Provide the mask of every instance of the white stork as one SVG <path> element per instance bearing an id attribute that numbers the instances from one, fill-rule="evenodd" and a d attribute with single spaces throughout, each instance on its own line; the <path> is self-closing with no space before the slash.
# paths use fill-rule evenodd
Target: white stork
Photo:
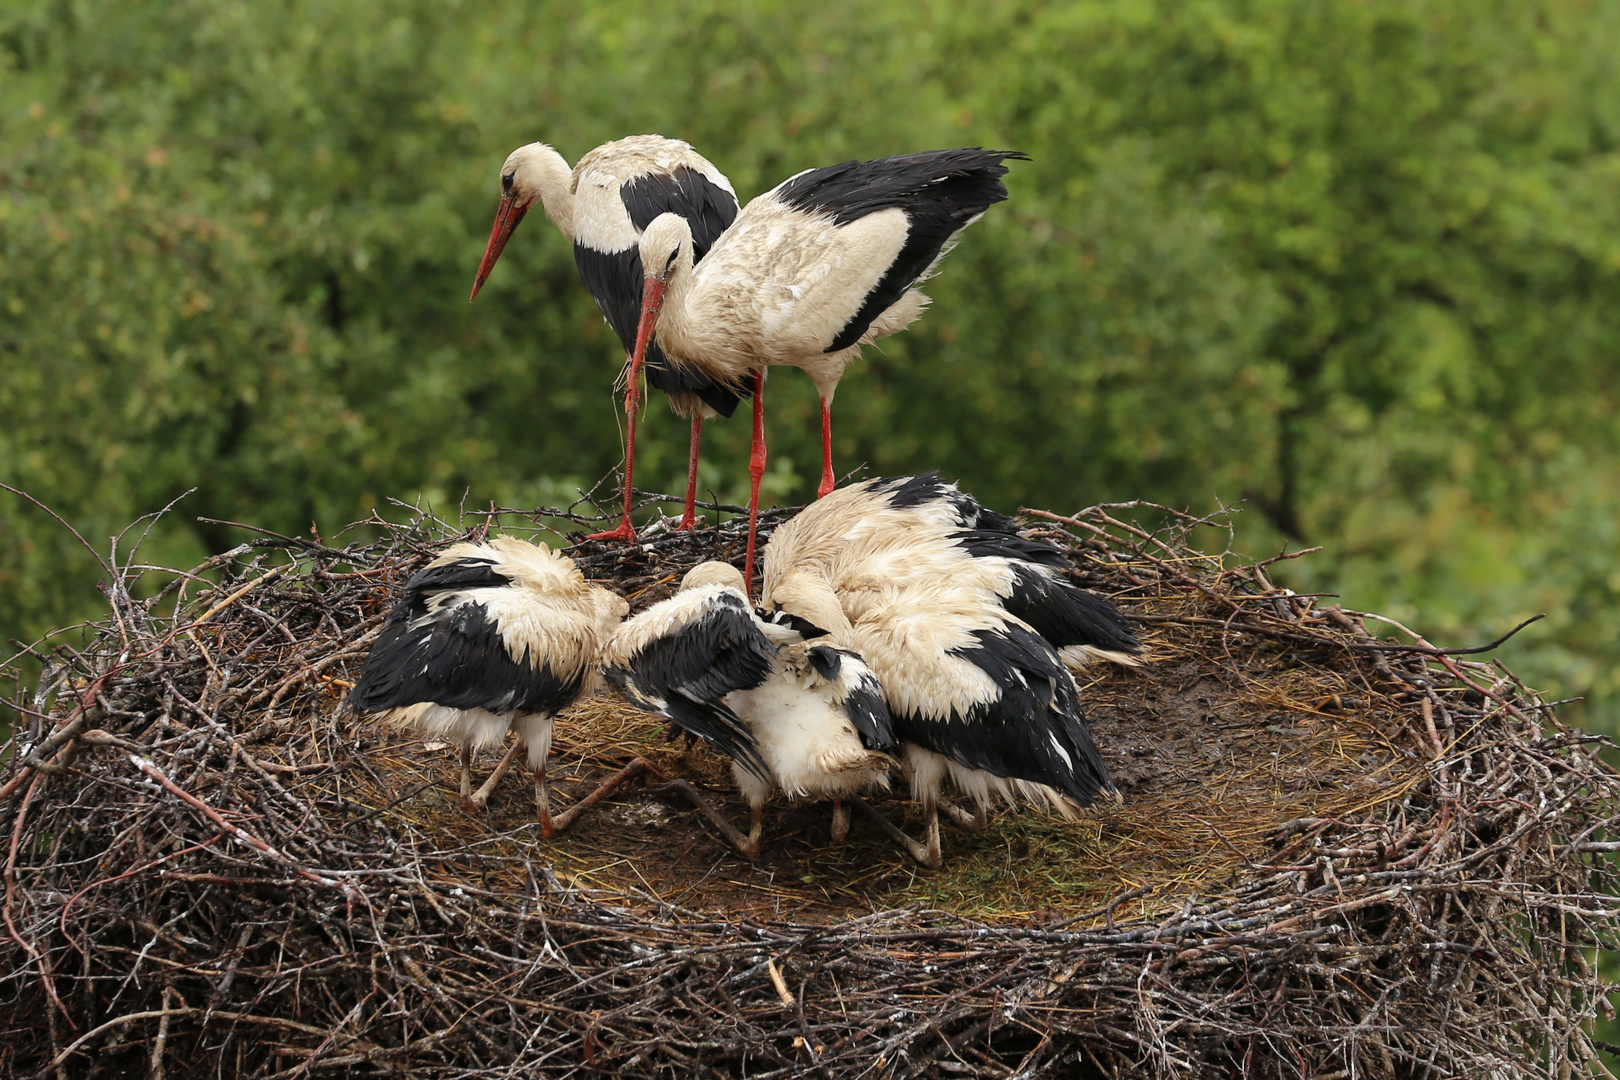
<path id="1" fill-rule="evenodd" d="M 520 747 L 525 745 L 535 778 L 537 814 L 544 838 L 566 830 L 581 812 L 649 767 L 639 758 L 561 816 L 551 817 L 545 774 L 555 715 L 598 684 L 601 647 L 628 612 L 626 600 L 609 590 L 589 584 L 571 560 L 522 539 L 502 536 L 483 544 L 457 543 L 411 578 L 373 647 L 349 700 L 356 711 L 455 742 L 461 747 L 461 797 L 472 808 L 481 809 Z M 501 743 L 511 729 L 519 738 L 478 792 L 471 791 L 470 763 L 473 750 Z"/>
<path id="2" fill-rule="evenodd" d="M 538 141 L 513 150 L 501 167 L 502 198 L 471 293 L 475 299 L 516 227 L 537 199 L 561 232 L 573 243 L 579 275 L 629 355 L 634 345 L 644 280 L 638 247 L 643 228 L 662 213 L 673 213 L 689 224 L 694 259 L 699 261 L 738 213 L 738 202 L 729 180 L 686 142 L 645 134 L 608 142 L 587 153 L 572 170 L 557 150 Z M 672 410 L 691 421 L 689 468 L 685 507 L 679 529 L 694 527 L 698 456 L 704 419 L 732 415 L 747 388 L 721 383 L 699 368 L 671 366 L 655 340 L 645 351 L 644 363 L 649 385 L 668 394 Z M 640 401 L 639 368 L 632 363 L 626 377 L 627 435 L 623 518 L 618 528 L 592 538 L 635 540 L 629 516 L 637 415 Z"/>
<path id="3" fill-rule="evenodd" d="M 843 164 L 801 172 L 750 202 L 698 263 L 697 238 L 687 221 L 675 214 L 661 215 L 646 226 L 639 243 L 645 279 L 640 323 L 632 356 L 642 355 L 654 334 L 673 367 L 698 371 L 741 394 L 751 379 L 754 392 L 750 516 L 745 578 L 751 589 L 759 486 L 765 467 L 762 397 L 766 368 L 778 365 L 799 367 L 813 378 L 822 404 L 823 470 L 817 495 L 825 497 L 836 485 L 831 458 L 830 406 L 841 375 L 866 344 L 905 329 L 930 302 L 917 286 L 928 277 L 956 236 L 992 205 L 1007 198 L 1004 160 L 1025 158 L 1023 154 L 971 148 L 937 151 Z"/>
<path id="4" fill-rule="evenodd" d="M 751 736 L 746 746 L 708 739 L 732 758 L 733 775 L 750 808 L 750 831 L 744 838 L 687 785 L 678 784 L 748 858 L 756 857 L 760 849 L 765 801 L 778 789 L 790 798 L 830 799 L 834 802 L 833 839 L 844 839 L 849 823 L 846 800 L 872 788 L 887 789 L 893 732 L 881 688 L 859 654 L 815 639 L 823 632 L 789 617 L 769 623 L 756 616 L 735 566 L 707 561 L 688 571 L 677 594 L 622 624 L 607 647 L 606 675 L 630 701 L 703 737 L 712 729 L 728 733 L 741 726 Z"/>
<path id="5" fill-rule="evenodd" d="M 833 493 L 777 528 L 764 552 L 764 608 L 793 614 L 828 630 L 833 641 L 859 651 L 884 687 L 915 797 L 924 806 L 926 842 L 904 841 L 912 856 L 931 868 L 940 864 L 937 810 L 942 806 L 970 828 L 984 829 L 992 801 L 1029 799 L 1069 817 L 1114 789 L 1082 714 L 1077 687 L 1064 660 L 1079 660 L 1087 650 L 1131 663 L 1138 646 L 1111 604 L 1060 579 L 1048 564 L 1026 558 L 1038 544 L 1015 537 L 1007 520 L 932 476 L 870 481 Z M 971 819 L 939 798 L 946 776 L 977 805 Z M 1037 622 L 1059 629 L 1069 657 L 1034 628 Z"/>
<path id="6" fill-rule="evenodd" d="M 988 508 L 934 471 L 923 475 L 873 479 L 842 489 L 835 498 L 818 501 L 783 526 L 780 547 L 794 549 L 791 565 L 777 559 L 765 570 L 766 591 L 785 568 L 823 567 L 835 581 L 842 606 L 851 619 L 861 617 L 867 596 L 880 597 L 894 587 L 923 584 L 944 578 L 979 589 L 1050 642 L 1074 671 L 1099 658 L 1125 666 L 1137 666 L 1141 645 L 1112 602 L 1075 585 L 1062 574 L 1070 565 L 1067 556 L 1054 545 L 1020 536 L 1015 520 Z"/>

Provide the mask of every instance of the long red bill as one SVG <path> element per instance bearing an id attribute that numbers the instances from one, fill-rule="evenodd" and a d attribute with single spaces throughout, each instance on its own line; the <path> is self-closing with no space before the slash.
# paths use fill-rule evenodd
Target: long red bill
<path id="1" fill-rule="evenodd" d="M 528 210 L 528 204 L 520 205 L 511 196 L 503 196 L 494 221 L 490 237 L 476 276 L 469 300 L 475 299 L 487 279 L 510 237 Z"/>
<path id="2" fill-rule="evenodd" d="M 642 308 L 634 351 L 631 360 L 631 379 L 639 375 L 646 351 L 654 332 L 668 282 L 648 274 L 644 281 Z"/>

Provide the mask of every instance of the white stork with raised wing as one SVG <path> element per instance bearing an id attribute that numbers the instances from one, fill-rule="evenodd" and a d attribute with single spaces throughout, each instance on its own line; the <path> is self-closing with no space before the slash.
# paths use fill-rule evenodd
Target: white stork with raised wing
<path id="1" fill-rule="evenodd" d="M 667 212 L 686 222 L 692 234 L 692 257 L 698 261 L 738 214 L 738 202 L 728 178 L 684 141 L 643 134 L 605 143 L 583 156 L 573 170 L 555 149 L 539 141 L 517 148 L 501 167 L 501 201 L 472 290 L 475 299 L 518 224 L 536 201 L 573 246 L 579 275 L 629 356 L 635 343 L 644 280 L 638 244 L 645 226 Z M 643 361 L 649 385 L 667 394 L 673 411 L 691 421 L 688 482 L 683 516 L 678 528 L 694 526 L 697 466 L 704 419 L 732 415 L 747 386 L 718 381 L 699 367 L 671 365 L 655 341 L 646 346 Z M 627 415 L 624 509 L 620 527 L 592 538 L 635 540 L 629 516 L 640 388 L 638 363 L 627 363 L 625 408 Z"/>
<path id="2" fill-rule="evenodd" d="M 571 826 L 580 813 L 649 767 L 639 758 L 563 814 L 551 816 L 545 775 L 555 715 L 598 685 L 601 648 L 628 612 L 626 600 L 609 590 L 589 584 L 571 560 L 520 538 L 501 536 L 482 544 L 456 543 L 411 578 L 371 650 L 349 700 L 355 711 L 456 743 L 461 749 L 461 796 L 468 807 L 481 809 L 520 747 L 524 747 L 535 778 L 537 812 L 542 835 L 548 839 Z M 473 793 L 469 765 L 474 750 L 500 744 L 511 730 L 519 737 L 486 783 Z"/>
<path id="3" fill-rule="evenodd" d="M 755 614 L 735 566 L 707 561 L 688 571 L 676 595 L 625 622 L 609 644 L 605 658 L 606 676 L 633 703 L 699 734 L 745 728 L 751 737 L 744 753 L 723 741 L 709 740 L 731 756 L 733 776 L 750 807 L 750 829 L 746 838 L 684 783 L 675 784 L 705 812 L 743 854 L 754 859 L 760 850 L 765 802 L 777 790 L 791 798 L 831 799 L 834 803 L 833 838 L 842 840 L 848 831 L 848 801 L 867 789 L 887 788 L 893 734 L 881 687 L 859 654 L 818 639 L 823 632 L 789 616 L 770 623 Z"/>
<path id="4" fill-rule="evenodd" d="M 645 226 L 639 247 L 645 277 L 640 324 L 632 356 L 642 356 L 655 337 L 673 368 L 696 371 L 739 393 L 753 383 L 750 527 L 744 578 L 752 589 L 758 494 L 766 459 L 762 398 L 766 368 L 791 365 L 807 372 L 815 383 L 822 405 L 823 468 L 818 496 L 833 491 L 830 408 L 840 378 L 865 344 L 905 329 L 930 302 L 919 288 L 960 232 L 1006 195 L 1004 162 L 1024 154 L 971 148 L 927 152 L 803 171 L 748 203 L 699 263 L 696 233 L 678 214 L 662 215 Z"/>
<path id="5" fill-rule="evenodd" d="M 1098 654 L 1131 664 L 1139 646 L 1112 604 L 1063 580 L 1031 541 L 1015 536 L 1006 520 L 932 475 L 869 481 L 835 492 L 777 528 L 764 552 L 763 608 L 792 614 L 828 630 L 832 641 L 857 649 L 882 683 L 915 798 L 924 805 L 925 842 L 903 841 L 915 859 L 932 868 L 941 864 L 937 811 L 942 807 L 971 829 L 984 829 L 993 802 L 1035 801 L 1068 818 L 1114 788 L 1084 718 L 1069 663 Z M 976 804 L 970 817 L 941 800 L 946 778 Z M 1061 646 L 1036 630 L 1037 622 L 1058 634 Z"/>

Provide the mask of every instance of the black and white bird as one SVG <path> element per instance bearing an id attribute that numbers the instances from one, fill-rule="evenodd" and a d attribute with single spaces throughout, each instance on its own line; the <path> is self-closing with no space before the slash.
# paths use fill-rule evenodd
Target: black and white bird
<path id="1" fill-rule="evenodd" d="M 744 575 L 751 589 L 759 485 L 766 462 L 762 398 L 766 368 L 789 365 L 804 370 L 814 381 L 822 404 L 823 468 L 818 494 L 823 498 L 836 486 L 831 457 L 830 405 L 844 371 L 866 344 L 901 331 L 919 316 L 930 301 L 919 289 L 960 232 L 1006 195 L 1004 162 L 1023 154 L 969 147 L 840 164 L 801 172 L 749 202 L 698 262 L 698 237 L 687 220 L 674 213 L 654 218 L 641 233 L 640 254 L 646 277 L 633 357 L 649 348 L 654 336 L 674 369 L 695 371 L 740 393 L 752 382 L 754 398 L 749 541 Z"/>
<path id="2" fill-rule="evenodd" d="M 520 538 L 501 536 L 482 544 L 457 542 L 408 581 L 403 596 L 388 617 L 349 699 L 354 709 L 424 734 L 444 738 L 461 747 L 461 796 L 472 807 L 481 809 L 521 745 L 535 776 L 537 812 L 542 834 L 548 838 L 570 827 L 580 812 L 648 767 L 638 759 L 565 814 L 551 816 L 545 775 L 555 715 L 600 683 L 599 662 L 603 645 L 628 612 L 626 600 L 609 590 L 589 584 L 571 560 Z M 471 790 L 470 762 L 473 750 L 500 744 L 510 730 L 519 737 L 490 778 L 476 793 Z"/>
<path id="3" fill-rule="evenodd" d="M 750 605 L 741 574 L 729 563 L 701 563 L 686 575 L 677 594 L 622 624 L 608 645 L 605 663 L 607 677 L 630 701 L 706 739 L 731 757 L 734 778 L 750 807 L 750 829 L 745 838 L 700 799 L 695 800 L 744 854 L 753 859 L 760 850 L 765 802 L 777 790 L 791 799 L 831 799 L 834 803 L 833 838 L 844 839 L 849 825 L 847 801 L 870 789 L 887 789 L 893 731 L 881 687 L 859 654 L 818 639 L 823 632 L 789 616 L 775 622 L 761 620 Z M 734 738 L 738 728 L 748 733 L 746 744 Z"/>
<path id="4" fill-rule="evenodd" d="M 1098 659 L 1124 666 L 1138 666 L 1141 645 L 1112 602 L 1076 585 L 1064 573 L 1072 566 L 1061 548 L 1022 536 L 1014 519 L 986 507 L 936 472 L 919 475 L 874 479 L 847 487 L 833 504 L 813 506 L 796 518 L 783 543 L 796 547 L 794 566 L 836 565 L 841 605 L 856 618 L 863 612 L 864 597 L 898 586 L 924 583 L 944 577 L 986 590 L 1011 614 L 1027 623 L 1058 650 L 1068 666 L 1075 671 Z M 766 575 L 766 587 L 783 568 L 779 560 Z"/>
<path id="5" fill-rule="evenodd" d="M 1033 801 L 1069 818 L 1114 788 L 1083 715 L 1076 684 L 1066 662 L 1094 653 L 1130 662 L 1140 647 L 1111 603 L 1071 586 L 1010 528 L 1011 522 L 932 476 L 869 481 L 836 491 L 777 528 L 764 552 L 763 608 L 792 614 L 828 630 L 832 641 L 858 650 L 883 686 L 915 798 L 923 805 L 927 831 L 923 844 L 905 841 L 914 858 L 931 867 L 941 863 L 937 813 L 942 806 L 968 828 L 983 829 L 993 802 Z M 940 799 L 946 778 L 976 805 L 971 818 Z M 1037 632 L 1037 621 L 1058 631 L 1062 646 Z"/>
<path id="6" fill-rule="evenodd" d="M 536 201 L 573 246 L 579 274 L 629 356 L 635 343 L 644 280 L 638 244 L 644 228 L 659 215 L 670 212 L 686 222 L 691 233 L 693 260 L 700 260 L 738 214 L 738 200 L 727 177 L 684 141 L 646 134 L 605 143 L 583 156 L 573 170 L 555 149 L 539 141 L 515 149 L 501 166 L 501 201 L 472 290 L 475 299 L 519 222 Z M 698 456 L 704 419 L 732 415 L 747 386 L 720 381 L 698 367 L 671 365 L 655 340 L 647 346 L 643 358 L 648 384 L 667 393 L 674 412 L 691 420 L 688 484 L 681 529 L 694 527 Z M 634 540 L 629 515 L 637 417 L 640 402 L 639 365 L 632 363 L 626 375 L 627 437 L 623 518 L 618 528 L 594 538 Z"/>

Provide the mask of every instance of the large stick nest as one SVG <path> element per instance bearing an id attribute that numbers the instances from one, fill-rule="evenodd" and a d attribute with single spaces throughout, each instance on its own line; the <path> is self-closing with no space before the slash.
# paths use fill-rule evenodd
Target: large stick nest
<path id="1" fill-rule="evenodd" d="M 266 534 L 185 574 L 108 562 L 109 616 L 73 646 L 38 653 L 44 674 L 9 700 L 20 720 L 0 790 L 0 833 L 7 845 L 0 959 L 0 1061 L 10 1075 L 429 1076 L 1015 1076 L 1478 1077 L 1599 1075 L 1589 1023 L 1606 1003 L 1594 956 L 1617 938 L 1609 829 L 1620 814 L 1620 777 L 1596 756 L 1602 740 L 1569 728 L 1503 666 L 1368 632 L 1368 617 L 1273 587 L 1264 565 L 1198 551 L 1226 526 L 1151 507 L 1097 507 L 1071 517 L 1032 512 L 1033 531 L 1070 551 L 1077 581 L 1114 597 L 1143 631 L 1149 663 L 1081 680 L 1091 722 L 1125 798 L 1078 823 L 1003 814 L 986 834 L 947 833 L 944 871 L 924 873 L 859 821 L 848 844 L 827 841 L 825 806 L 770 808 L 763 857 L 751 867 L 684 806 L 631 790 L 550 844 L 538 841 L 528 781 L 511 773 L 480 818 L 455 806 L 455 750 L 357 721 L 343 699 L 400 584 L 447 542 L 497 527 L 522 534 L 594 523 L 566 512 L 481 514 L 465 528 L 423 514 L 400 526 L 374 519 L 350 547 Z M 559 803 L 639 753 L 738 808 L 721 761 L 667 740 L 659 724 L 602 695 L 563 716 L 552 756 Z M 654 531 L 635 549 L 581 542 L 567 548 L 588 575 L 646 607 L 704 557 L 741 558 L 736 521 L 690 534 Z M 900 822 L 907 806 L 893 797 L 878 808 Z"/>

